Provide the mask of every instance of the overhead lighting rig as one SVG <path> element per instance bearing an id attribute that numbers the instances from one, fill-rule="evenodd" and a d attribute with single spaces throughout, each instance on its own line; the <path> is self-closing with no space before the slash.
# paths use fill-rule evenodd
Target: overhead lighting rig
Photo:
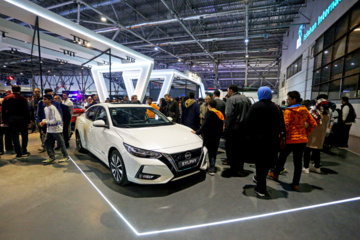
<path id="1" fill-rule="evenodd" d="M 67 64 L 68 62 L 68 61 L 60 59 L 57 58 L 56 60 L 61 64 Z"/>
<path id="2" fill-rule="evenodd" d="M 73 41 L 74 43 L 78 43 L 78 44 L 83 46 L 86 47 L 90 47 L 91 45 L 89 41 L 82 38 L 78 37 L 74 35 L 72 35 L 73 37 Z"/>
<path id="3" fill-rule="evenodd" d="M 68 50 L 59 48 L 63 51 L 64 55 L 68 55 L 74 57 L 75 57 L 75 52 Z"/>

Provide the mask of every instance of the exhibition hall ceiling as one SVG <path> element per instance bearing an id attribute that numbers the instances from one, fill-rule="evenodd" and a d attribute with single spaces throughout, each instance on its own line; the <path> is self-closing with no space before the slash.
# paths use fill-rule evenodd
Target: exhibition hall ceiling
<path id="1" fill-rule="evenodd" d="M 31 1 L 91 30 L 154 59 L 155 63 L 155 69 L 163 69 L 172 68 L 180 71 L 189 70 L 198 74 L 203 80 L 206 87 L 213 87 L 215 78 L 218 70 L 219 88 L 225 88 L 232 83 L 243 86 L 245 82 L 245 74 L 246 60 L 248 60 L 248 86 L 254 86 L 267 85 L 275 88 L 277 84 L 282 48 L 287 47 L 281 43 L 284 36 L 296 17 L 299 17 L 299 10 L 305 4 L 305 0 L 268 0 L 264 1 L 252 0 L 247 1 L 221 0 L 82 0 L 75 1 L 63 0 L 31 0 Z M 28 64 L 20 60 L 29 59 L 29 56 L 6 49 L 0 52 L 0 68 L 8 58 L 14 58 L 12 62 L 19 61 L 18 65 L 22 72 L 30 70 Z M 23 25 L 32 28 L 29 24 L 21 23 L 10 16 L 0 15 L 0 17 Z M 55 69 L 64 67 L 64 63 L 51 63 L 50 66 Z M 246 25 L 246 4 L 248 4 L 248 29 Z M 69 71 L 79 70 L 74 66 L 69 66 Z M 47 31 L 46 33 L 58 37 L 62 37 Z"/>

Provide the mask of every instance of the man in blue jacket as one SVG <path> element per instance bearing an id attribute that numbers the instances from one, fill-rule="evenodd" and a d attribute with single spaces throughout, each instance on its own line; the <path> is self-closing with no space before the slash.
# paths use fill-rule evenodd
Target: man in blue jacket
<path id="1" fill-rule="evenodd" d="M 36 123 L 41 127 L 40 124 L 44 118 L 45 120 L 46 118 L 44 110 L 46 106 L 43 101 L 40 101 L 38 104 L 36 119 Z M 42 127 L 41 135 L 42 147 L 43 148 L 39 149 L 39 152 L 45 152 L 44 148 L 44 144 L 46 133 L 46 126 L 44 127 Z M 63 119 L 63 113 L 60 105 L 61 104 L 52 99 L 51 104 L 53 105 L 57 108 L 60 113 L 60 114 Z M 49 88 L 48 88 L 44 90 L 45 95 L 46 94 L 49 94 L 53 96 L 53 90 Z"/>

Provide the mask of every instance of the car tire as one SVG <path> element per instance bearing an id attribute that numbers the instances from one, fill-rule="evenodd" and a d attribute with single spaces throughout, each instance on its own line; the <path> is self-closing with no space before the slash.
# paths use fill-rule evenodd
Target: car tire
<path id="1" fill-rule="evenodd" d="M 111 172 L 113 178 L 116 183 L 123 186 L 129 183 L 127 177 L 125 166 L 122 158 L 120 154 L 117 150 L 113 150 L 110 155 L 109 164 Z"/>
<path id="2" fill-rule="evenodd" d="M 76 131 L 76 147 L 79 152 L 84 153 L 86 152 L 86 149 L 83 147 L 80 135 L 78 131 Z"/>

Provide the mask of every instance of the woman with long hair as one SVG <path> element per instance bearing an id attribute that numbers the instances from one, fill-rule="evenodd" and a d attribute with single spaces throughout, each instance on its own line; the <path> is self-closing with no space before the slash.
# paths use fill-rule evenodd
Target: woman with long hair
<path id="1" fill-rule="evenodd" d="M 167 115 L 167 104 L 164 98 L 161 98 L 160 101 L 160 112 L 164 114 L 166 117 Z"/>

